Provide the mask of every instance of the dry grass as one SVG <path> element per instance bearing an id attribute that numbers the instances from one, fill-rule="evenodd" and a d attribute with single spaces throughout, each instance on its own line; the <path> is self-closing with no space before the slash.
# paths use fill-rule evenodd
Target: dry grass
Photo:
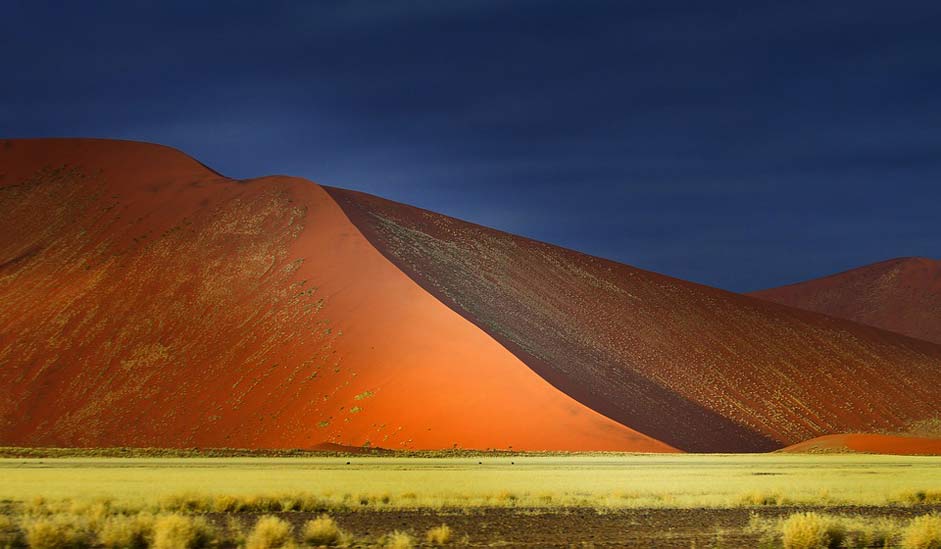
<path id="1" fill-rule="evenodd" d="M 103 547 L 111 549 L 143 549 L 149 546 L 153 538 L 155 518 L 152 514 L 144 512 L 138 514 L 126 515 L 122 514 L 109 517 L 103 521 L 98 533 L 98 541 Z"/>
<path id="2" fill-rule="evenodd" d="M 565 457 L 468 458 L 188 458 L 138 459 L 84 458 L 0 461 L 0 501 L 6 501 L 3 511 L 18 517 L 0 516 L 0 548 L 29 541 L 38 547 L 120 547 L 193 548 L 215 544 L 255 548 L 287 546 L 276 522 L 242 525 L 229 516 L 229 526 L 215 532 L 201 515 L 210 513 L 267 515 L 295 511 L 320 515 L 298 530 L 303 544 L 347 547 L 356 541 L 324 513 L 336 510 L 394 511 L 404 509 L 524 508 L 533 514 L 571 507 L 590 508 L 602 513 L 619 509 L 839 505 L 919 507 L 941 501 L 941 459 L 929 457 L 855 456 L 695 456 L 578 456 Z M 756 527 L 779 547 L 825 547 L 838 541 L 850 548 L 897 546 L 904 540 L 912 547 L 930 547 L 938 517 L 907 521 L 839 516 L 818 513 L 784 521 L 765 519 Z M 444 525 L 423 533 L 418 542 L 405 532 L 395 532 L 372 542 L 391 547 L 428 546 L 454 543 L 450 530 Z M 315 487 L 310 493 L 295 492 L 299 485 Z"/>
<path id="3" fill-rule="evenodd" d="M 429 529 L 426 534 L 426 541 L 432 545 L 441 546 L 450 543 L 452 536 L 451 528 L 445 524 Z"/>
<path id="4" fill-rule="evenodd" d="M 55 514 L 53 515 L 26 518 L 23 522 L 22 526 L 28 546 L 34 549 L 79 549 L 93 546 L 95 539 L 94 532 L 88 519 L 84 516 L 73 514 Z"/>
<path id="5" fill-rule="evenodd" d="M 5 515 L 0 515 L 0 549 L 4 549 L 16 547 L 23 545 L 25 541 L 22 531 L 20 529 L 19 521 L 13 517 Z"/>
<path id="6" fill-rule="evenodd" d="M 806 512 L 793 514 L 781 523 L 782 540 L 784 549 L 823 549 L 840 547 L 846 536 L 846 531 L 842 524 L 830 517 L 813 512 Z"/>
<path id="7" fill-rule="evenodd" d="M 941 490 L 916 490 L 899 493 L 898 499 L 900 503 L 915 504 L 941 504 Z"/>
<path id="8" fill-rule="evenodd" d="M 216 532 L 203 517 L 192 517 L 180 514 L 168 514 L 157 517 L 154 526 L 153 549 L 195 549 L 209 546 L 216 537 Z"/>
<path id="9" fill-rule="evenodd" d="M 291 524 L 275 516 L 262 516 L 256 523 L 252 531 L 248 536 L 246 542 L 245 549 L 291 549 L 296 547 L 293 536 L 293 528 Z"/>
<path id="10" fill-rule="evenodd" d="M 218 529 L 211 528 L 200 510 L 193 511 L 194 515 L 177 512 L 154 515 L 146 511 L 134 513 L 104 502 L 85 504 L 62 502 L 35 501 L 18 507 L 8 506 L 1 509 L 3 513 L 18 512 L 19 516 L 0 513 L 0 549 L 27 546 L 40 549 L 127 548 L 180 549 L 223 546 L 250 549 L 295 549 L 297 545 L 291 524 L 282 518 L 266 515 L 258 519 L 249 533 L 245 536 L 240 520 L 234 516 L 228 516 L 228 527 Z M 755 511 L 749 524 L 743 531 L 761 539 L 761 546 L 797 549 L 900 547 L 906 549 L 941 549 L 941 514 L 927 514 L 912 519 L 872 518 L 855 515 L 837 515 L 815 512 L 799 512 L 784 518 L 763 518 Z M 330 516 L 324 514 L 304 524 L 301 533 L 302 542 L 307 546 L 358 547 L 370 541 L 366 539 L 357 540 L 341 529 Z M 396 549 L 410 548 L 418 544 L 409 532 L 395 531 L 372 541 L 374 546 Z M 423 546 L 442 546 L 453 542 L 453 532 L 446 524 L 425 531 Z M 716 544 L 720 545 L 722 532 L 716 531 Z"/>
<path id="11" fill-rule="evenodd" d="M 338 527 L 335 521 L 328 514 L 323 514 L 315 519 L 307 521 L 302 528 L 301 537 L 303 542 L 310 545 L 321 546 L 344 546 L 349 545 L 351 539 L 350 535 Z"/>
<path id="12" fill-rule="evenodd" d="M 79 458 L 34 460 L 0 460 L 0 499 L 27 504 L 38 496 L 50 501 L 95 501 L 107 498 L 117 507 L 163 512 L 250 512 L 266 514 L 300 510 L 314 514 L 332 510 L 497 507 L 557 508 L 562 507 L 619 508 L 681 508 L 801 505 L 923 505 L 941 500 L 941 458 L 878 456 L 711 455 L 575 456 L 563 457 L 473 458 L 152 458 Z M 297 486 L 317 487 L 309 493 L 297 493 Z"/>
<path id="13" fill-rule="evenodd" d="M 408 533 L 396 530 L 385 536 L 382 542 L 382 547 L 386 549 L 412 549 L 414 546 L 414 538 Z"/>
<path id="14" fill-rule="evenodd" d="M 932 514 L 914 518 L 909 524 L 902 534 L 902 546 L 906 549 L 941 549 L 941 515 Z"/>
<path id="15" fill-rule="evenodd" d="M 872 518 L 857 516 L 833 515 L 814 512 L 793 513 L 784 519 L 763 519 L 754 513 L 746 531 L 761 536 L 764 547 L 777 547 L 782 546 L 786 549 L 818 549 L 835 548 L 856 549 L 900 547 L 904 549 L 941 549 L 941 516 L 936 514 L 924 515 L 908 520 L 884 517 Z"/>

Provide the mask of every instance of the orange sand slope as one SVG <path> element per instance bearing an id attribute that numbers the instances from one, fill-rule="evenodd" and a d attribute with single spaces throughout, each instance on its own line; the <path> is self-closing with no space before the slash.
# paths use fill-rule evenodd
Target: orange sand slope
<path id="1" fill-rule="evenodd" d="M 298 179 L 277 176 L 242 182 L 226 179 L 176 150 L 140 143 L 94 140 L 19 140 L 0 142 L 0 444 L 46 446 L 143 446 L 315 447 L 324 443 L 395 448 L 483 448 L 672 451 L 670 447 L 601 415 L 551 386 L 491 337 L 438 301 L 377 252 L 320 186 Z"/>
<path id="2" fill-rule="evenodd" d="M 873 264 L 830 276 L 781 287 L 755 292 L 751 295 L 793 307 L 814 311 L 873 326 L 941 344 L 941 261 L 927 258 L 900 258 Z"/>
<path id="3" fill-rule="evenodd" d="M 798 453 L 870 453 L 904 455 L 941 455 L 941 439 L 923 438 L 874 434 L 839 434 L 819 437 L 784 448 L 781 452 Z"/>
<path id="4" fill-rule="evenodd" d="M 904 431 L 913 423 L 941 413 L 941 346 L 865 326 L 683 281 L 486 228 L 353 191 L 326 188 L 369 240 L 423 287 L 497 339 L 553 385 L 609 417 L 684 451 L 767 451 L 822 435 L 851 431 Z"/>

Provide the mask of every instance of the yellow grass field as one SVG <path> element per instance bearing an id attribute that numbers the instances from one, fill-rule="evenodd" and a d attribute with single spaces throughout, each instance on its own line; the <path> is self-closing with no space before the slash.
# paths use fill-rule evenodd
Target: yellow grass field
<path id="1" fill-rule="evenodd" d="M 669 508 L 710 507 L 716 508 L 761 505 L 844 505 L 877 506 L 941 501 L 941 458 L 861 455 L 771 455 L 600 455 L 433 458 L 395 457 L 267 458 L 100 458 L 0 459 L 0 499 L 10 502 L 28 502 L 40 497 L 49 500 L 110 499 L 115 503 L 147 507 L 188 498 L 190 506 L 211 506 L 221 495 L 246 500 L 261 497 L 311 499 L 328 506 L 379 509 L 508 506 L 518 507 Z"/>
<path id="2" fill-rule="evenodd" d="M 622 454 L 417 456 L 177 457 L 97 457 L 57 450 L 58 457 L 35 457 L 41 450 L 24 457 L 0 457 L 0 547 L 73 548 L 131 547 L 165 549 L 184 547 L 267 549 L 325 545 L 347 547 L 546 547 L 550 546 L 667 547 L 751 547 L 805 549 L 824 547 L 897 547 L 919 549 L 941 545 L 941 457 L 906 457 L 863 455 L 626 455 Z"/>

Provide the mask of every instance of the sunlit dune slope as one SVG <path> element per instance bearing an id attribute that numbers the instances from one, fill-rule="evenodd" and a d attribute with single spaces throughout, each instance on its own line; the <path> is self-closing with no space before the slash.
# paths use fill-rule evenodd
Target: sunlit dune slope
<path id="1" fill-rule="evenodd" d="M 822 278 L 756 292 L 751 295 L 786 305 L 850 320 L 941 344 L 941 260 L 912 257 L 880 262 Z"/>
<path id="2" fill-rule="evenodd" d="M 96 140 L 0 140 L 0 445 L 306 447 L 373 445 L 390 448 L 484 448 L 672 451 L 670 447 L 607 418 L 550 385 L 485 332 L 437 300 L 379 253 L 321 187 L 304 180 L 279 176 L 243 181 L 229 180 L 174 149 L 139 143 Z"/>
<path id="3" fill-rule="evenodd" d="M 685 451 L 761 451 L 775 449 L 820 435 L 851 431 L 898 430 L 941 413 L 941 346 L 850 322 L 690 283 L 479 226 L 357 192 L 326 188 L 375 246 L 423 287 L 497 339 L 553 385 L 604 415 Z"/>
<path id="4" fill-rule="evenodd" d="M 784 448 L 781 452 L 796 453 L 865 453 L 907 455 L 941 455 L 941 439 L 923 438 L 877 434 L 861 434 L 842 434 L 822 436 Z"/>

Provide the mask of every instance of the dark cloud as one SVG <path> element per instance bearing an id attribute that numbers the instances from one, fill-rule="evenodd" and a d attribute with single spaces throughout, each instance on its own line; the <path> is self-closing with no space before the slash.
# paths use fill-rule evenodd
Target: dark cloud
<path id="1" fill-rule="evenodd" d="M 74 135 L 142 139 L 176 146 L 235 178 L 285 172 L 336 186 L 354 188 L 676 276 L 736 290 L 773 286 L 899 255 L 941 256 L 941 225 L 934 219 L 941 194 L 941 4 L 925 1 L 891 5 L 878 1 L 757 3 L 737 2 L 378 2 L 7 2 L 0 25 L 0 57 L 6 81 L 0 88 L 0 133 L 6 136 Z"/>

